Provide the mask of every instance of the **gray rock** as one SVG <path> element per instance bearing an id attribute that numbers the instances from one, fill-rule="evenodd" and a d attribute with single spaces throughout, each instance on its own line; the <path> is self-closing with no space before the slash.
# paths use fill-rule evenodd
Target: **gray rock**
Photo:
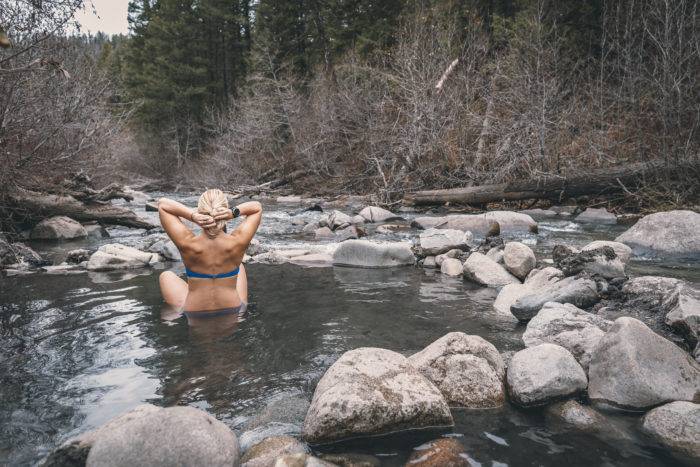
<path id="1" fill-rule="evenodd" d="M 316 239 L 328 239 L 335 238 L 335 235 L 332 230 L 328 227 L 321 227 L 314 230 L 314 235 Z"/>
<path id="2" fill-rule="evenodd" d="M 556 267 L 563 271 L 566 276 L 572 276 L 580 273 L 584 271 L 590 274 L 598 274 L 604 278 L 609 279 L 620 277 L 625 277 L 624 264 L 617 256 L 612 247 L 604 246 L 595 249 L 584 251 L 577 251 L 571 248 L 561 245 L 556 245 L 553 250 L 553 257 Z"/>
<path id="3" fill-rule="evenodd" d="M 241 460 L 243 467 L 273 467 L 277 457 L 292 454 L 305 454 L 309 452 L 308 446 L 304 443 L 291 436 L 281 435 L 283 436 L 274 436 L 267 438 L 256 444 L 247 450 Z"/>
<path id="4" fill-rule="evenodd" d="M 665 315 L 665 322 L 678 333 L 683 336 L 688 343 L 691 349 L 698 345 L 700 330 L 700 291 L 686 284 L 680 284 L 665 298 L 662 305 Z"/>
<path id="5" fill-rule="evenodd" d="M 601 225 L 612 225 L 617 223 L 617 219 L 615 215 L 609 212 L 604 208 L 588 208 L 585 210 L 575 218 L 577 222 L 584 223 L 593 223 Z"/>
<path id="6" fill-rule="evenodd" d="M 417 228 L 428 229 L 428 228 L 447 229 L 451 229 L 471 232 L 475 235 L 483 237 L 499 235 L 500 231 L 500 226 L 498 222 L 492 219 L 488 219 L 480 215 L 456 214 L 458 215 L 450 215 L 442 217 L 418 217 L 413 220 L 411 225 Z"/>
<path id="7" fill-rule="evenodd" d="M 450 229 L 440 229 L 430 228 L 420 233 L 417 245 L 420 256 L 435 255 L 441 254 L 453 249 L 468 250 L 470 242 L 472 241 L 472 236 L 471 232 L 465 232 L 460 230 Z"/>
<path id="8" fill-rule="evenodd" d="M 376 348 L 360 348 L 345 353 L 331 366 L 318 383 L 303 428 L 304 439 L 312 443 L 329 442 L 351 437 L 386 433 L 404 429 L 413 429 L 454 425 L 448 405 L 439 390 L 417 370 L 410 365 L 409 360 L 395 352 Z"/>
<path id="9" fill-rule="evenodd" d="M 700 461 L 700 404 L 683 401 L 676 401 L 656 408 L 648 412 L 643 418 L 643 429 L 665 447 L 695 461 Z"/>
<path id="10" fill-rule="evenodd" d="M 156 253 L 167 260 L 172 261 L 181 261 L 181 255 L 178 249 L 172 240 L 168 239 L 164 239 L 158 241 L 151 245 L 148 249 L 149 252 Z"/>
<path id="11" fill-rule="evenodd" d="M 528 407 L 542 405 L 554 400 L 575 394 L 586 389 L 588 383 L 585 372 L 570 352 L 561 346 L 546 343 L 519 351 L 512 358 L 507 370 L 507 376 L 508 390 L 512 401 L 519 406 Z"/>
<path id="12" fill-rule="evenodd" d="M 157 202 L 146 202 L 145 205 L 145 211 L 150 212 L 157 212 L 159 211 Z"/>
<path id="13" fill-rule="evenodd" d="M 612 322 L 582 310 L 570 304 L 563 304 L 551 302 L 545 304 L 535 317 L 527 323 L 527 327 L 522 337 L 523 341 L 528 348 L 544 343 L 550 343 L 562 346 L 571 352 L 584 369 L 588 369 L 592 352 L 599 341 L 612 326 Z"/>
<path id="14" fill-rule="evenodd" d="M 470 408 L 486 408 L 503 406 L 505 399 L 503 380 L 505 375 L 505 365 L 497 349 L 491 344 L 479 336 L 466 334 L 459 332 L 452 332 L 435 341 L 423 350 L 409 357 L 409 362 L 433 383 L 441 391 L 449 405 Z"/>
<path id="15" fill-rule="evenodd" d="M 226 425 L 204 412 L 192 407 L 182 407 L 177 406 L 157 410 L 142 416 L 136 417 L 111 429 L 108 436 L 98 436 L 89 452 L 86 463 L 86 467 L 139 465 L 158 466 L 183 465 L 231 466 L 239 465 L 239 448 L 236 436 Z"/>
<path id="16" fill-rule="evenodd" d="M 398 219 L 401 219 L 401 217 L 387 210 L 380 207 L 374 206 L 369 206 L 362 209 L 358 214 L 368 222 L 374 223 L 385 222 Z"/>
<path id="17" fill-rule="evenodd" d="M 113 419 L 94 430 L 82 434 L 76 437 L 69 439 L 60 446 L 52 451 L 42 462 L 41 467 L 47 467 L 84 466 L 91 448 L 97 440 L 102 437 L 111 438 L 115 430 L 133 420 L 145 418 L 162 409 L 150 404 L 143 404 Z"/>
<path id="18" fill-rule="evenodd" d="M 39 254 L 29 247 L 24 244 L 19 242 L 11 244 L 4 240 L 0 240 L 0 266 L 5 267 L 11 267 L 18 270 L 31 269 L 51 264 L 49 261 L 43 259 Z"/>
<path id="19" fill-rule="evenodd" d="M 464 264 L 464 276 L 473 282 L 490 287 L 501 287 L 508 284 L 521 283 L 518 279 L 505 270 L 505 268 L 483 254 L 474 251 L 469 257 Z"/>
<path id="20" fill-rule="evenodd" d="M 683 280 L 658 276 L 639 276 L 626 281 L 622 289 L 622 292 L 626 300 L 634 306 L 653 307 L 660 307 L 666 298 L 679 286 L 683 284 Z"/>
<path id="21" fill-rule="evenodd" d="M 463 266 L 461 261 L 457 259 L 451 258 L 445 258 L 442 262 L 440 267 L 441 273 L 446 275 L 453 276 L 461 276 L 463 273 Z"/>
<path id="22" fill-rule="evenodd" d="M 333 230 L 341 229 L 353 224 L 353 220 L 352 217 L 338 210 L 333 210 L 330 214 L 328 218 L 328 226 Z"/>
<path id="23" fill-rule="evenodd" d="M 404 242 L 382 243 L 377 243 L 365 240 L 348 240 L 340 244 L 333 254 L 333 264 L 340 266 L 365 267 L 368 268 L 380 268 L 391 267 L 415 264 L 415 258 L 411 250 L 410 244 Z"/>
<path id="24" fill-rule="evenodd" d="M 577 206 L 573 205 L 566 205 L 562 206 L 554 206 L 550 207 L 550 210 L 554 211 L 558 215 L 564 217 L 569 217 L 573 215 L 577 209 Z"/>
<path id="25" fill-rule="evenodd" d="M 528 209 L 519 211 L 519 213 L 528 215 L 534 219 L 550 219 L 558 217 L 559 215 L 558 213 L 552 210 L 548 210 L 536 208 L 537 209 Z"/>
<path id="26" fill-rule="evenodd" d="M 359 231 L 355 225 L 350 225 L 344 228 L 336 230 L 334 234 L 337 241 L 342 241 L 353 239 L 357 239 L 361 236 Z"/>
<path id="27" fill-rule="evenodd" d="M 148 266 L 157 259 L 157 254 L 144 252 L 131 247 L 119 244 L 108 244 L 101 247 L 90 257 L 87 267 L 88 271 L 104 271 L 140 268 Z"/>
<path id="28" fill-rule="evenodd" d="M 640 321 L 632 318 L 623 317 L 616 320 L 610 330 L 602 337 L 592 353 L 589 369 L 590 384 L 589 389 L 590 400 L 600 404 L 627 409 L 645 409 L 668 402 L 679 400 L 697 401 L 700 397 L 700 365 L 686 353 L 671 342 L 656 334 Z"/>
<path id="29" fill-rule="evenodd" d="M 93 238 L 97 239 L 106 238 L 110 237 L 108 231 L 102 226 L 98 224 L 87 224 L 83 226 L 87 232 L 88 238 Z"/>
<path id="30" fill-rule="evenodd" d="M 67 253 L 66 262 L 70 264 L 78 264 L 89 260 L 90 255 L 90 251 L 86 249 L 75 249 L 77 250 L 72 250 Z"/>
<path id="31" fill-rule="evenodd" d="M 641 219 L 632 227 L 616 238 L 616 241 L 630 246 L 635 254 L 663 257 L 697 258 L 700 254 L 700 214 L 692 211 L 677 210 L 652 214 L 646 216 Z"/>
<path id="32" fill-rule="evenodd" d="M 508 271 L 523 281 L 536 265 L 536 260 L 534 252 L 527 246 L 519 242 L 507 242 L 503 251 L 503 259 L 505 267 Z"/>
<path id="33" fill-rule="evenodd" d="M 30 238 L 36 240 L 72 240 L 87 237 L 87 232 L 83 226 L 78 222 L 66 216 L 55 216 L 41 221 L 33 228 L 30 234 Z"/>
<path id="34" fill-rule="evenodd" d="M 596 250 L 602 247 L 608 247 L 612 248 L 616 255 L 623 263 L 627 263 L 631 257 L 632 249 L 628 246 L 622 243 L 613 241 L 593 241 L 588 244 L 580 250 L 584 252 L 587 251 Z"/>
<path id="35" fill-rule="evenodd" d="M 436 266 L 440 267 L 445 259 L 449 258 L 460 259 L 464 253 L 462 250 L 457 249 L 453 249 L 445 253 L 435 256 Z"/>
<path id="36" fill-rule="evenodd" d="M 595 282 L 585 278 L 567 277 L 542 288 L 533 293 L 528 294 L 519 298 L 511 305 L 510 310 L 513 315 L 521 321 L 526 321 L 533 318 L 547 302 L 570 303 L 580 308 L 585 308 L 591 306 L 600 300 Z"/>
<path id="37" fill-rule="evenodd" d="M 426 257 L 425 257 L 422 264 L 424 268 L 429 269 L 433 269 L 437 268 L 436 260 L 435 256 L 428 256 Z"/>
<path id="38" fill-rule="evenodd" d="M 538 223 L 530 216 L 526 214 L 510 211 L 489 211 L 481 215 L 484 219 L 497 221 L 499 225 L 500 234 L 505 235 L 521 232 L 538 233 Z"/>
<path id="39" fill-rule="evenodd" d="M 249 244 L 246 250 L 246 255 L 255 256 L 266 252 L 270 249 L 264 245 L 257 239 L 253 238 Z"/>
<path id="40" fill-rule="evenodd" d="M 547 417 L 561 423 L 572 426 L 582 431 L 592 433 L 603 431 L 607 423 L 606 418 L 589 406 L 584 406 L 574 400 L 569 400 L 562 402 L 557 402 L 547 407 L 546 412 Z"/>
<path id="41" fill-rule="evenodd" d="M 494 247 L 490 249 L 489 249 L 487 253 L 486 254 L 487 257 L 491 259 L 497 263 L 502 264 L 504 263 L 504 249 L 501 247 Z"/>

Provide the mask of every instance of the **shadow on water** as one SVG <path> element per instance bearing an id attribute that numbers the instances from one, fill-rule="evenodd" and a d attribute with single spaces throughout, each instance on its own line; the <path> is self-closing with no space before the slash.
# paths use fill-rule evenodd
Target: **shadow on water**
<path id="1" fill-rule="evenodd" d="M 33 464 L 65 439 L 101 424 L 144 401 L 164 406 L 189 405 L 205 409 L 241 434 L 241 444 L 248 445 L 265 435 L 285 433 L 298 434 L 315 385 L 328 367 L 345 351 L 364 346 L 383 347 L 409 356 L 451 330 L 484 336 L 502 351 L 522 349 L 522 327 L 510 319 L 498 318 L 491 309 L 496 291 L 473 287 L 457 279 L 411 267 L 380 270 L 341 268 L 302 268 L 290 265 L 249 265 L 251 303 L 242 319 L 189 327 L 185 318 L 163 319 L 163 303 L 158 289 L 157 270 L 111 274 L 41 275 L 1 278 L 0 323 L 0 464 Z M 455 411 L 457 425 L 451 434 L 464 444 L 472 460 L 488 465 L 562 465 L 657 465 L 669 462 L 632 436 L 628 443 L 610 442 L 603 437 L 559 429 L 545 423 L 541 412 L 522 412 L 508 407 L 491 411 Z M 425 441 L 408 435 L 352 446 L 357 450 L 380 456 L 385 465 L 399 465 L 407 459 L 412 447 Z M 639 420 L 624 420 L 630 433 Z"/>

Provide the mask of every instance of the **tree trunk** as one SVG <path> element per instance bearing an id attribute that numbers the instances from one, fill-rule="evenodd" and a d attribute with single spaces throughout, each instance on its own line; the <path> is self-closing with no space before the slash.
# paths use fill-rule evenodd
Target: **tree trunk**
<path id="1" fill-rule="evenodd" d="M 132 211 L 123 207 L 94 202 L 83 203 L 72 196 L 41 193 L 23 189 L 19 189 L 9 195 L 11 201 L 19 212 L 25 213 L 29 218 L 44 218 L 63 215 L 79 221 L 97 221 L 101 223 L 119 225 L 130 227 L 150 229 L 158 227 L 146 220 L 139 217 Z"/>
<path id="2" fill-rule="evenodd" d="M 695 161 L 668 168 L 662 162 L 630 164 L 624 167 L 614 167 L 589 171 L 588 173 L 571 177 L 548 176 L 534 178 L 530 180 L 509 183 L 450 189 L 423 191 L 408 193 L 404 196 L 404 204 L 413 205 L 434 205 L 448 202 L 452 203 L 481 205 L 485 203 L 494 202 L 533 199 L 543 199 L 560 200 L 565 198 L 586 195 L 600 195 L 622 191 L 636 186 L 645 178 L 668 174 L 686 175 L 700 171 L 700 162 Z"/>

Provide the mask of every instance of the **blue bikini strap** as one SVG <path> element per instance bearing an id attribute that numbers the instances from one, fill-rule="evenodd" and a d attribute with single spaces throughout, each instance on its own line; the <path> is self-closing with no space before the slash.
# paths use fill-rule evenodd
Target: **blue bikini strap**
<path id="1" fill-rule="evenodd" d="M 195 272 L 186 267 L 186 276 L 194 278 L 212 278 L 210 279 L 224 278 L 237 276 L 239 272 L 239 267 L 238 267 L 231 271 L 226 273 L 214 274 L 207 274 Z"/>

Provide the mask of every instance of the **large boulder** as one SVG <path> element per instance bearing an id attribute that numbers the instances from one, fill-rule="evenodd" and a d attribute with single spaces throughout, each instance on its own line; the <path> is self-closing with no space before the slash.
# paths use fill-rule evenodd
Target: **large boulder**
<path id="1" fill-rule="evenodd" d="M 494 236 L 500 234 L 500 224 L 495 220 L 486 218 L 481 215 L 457 214 L 441 217 L 418 217 L 413 220 L 411 225 L 418 228 L 426 229 L 430 228 L 445 229 L 452 229 L 471 232 L 475 235 L 482 237 Z"/>
<path id="2" fill-rule="evenodd" d="M 348 240 L 340 244 L 333 254 L 333 265 L 372 268 L 380 268 L 391 267 L 415 264 L 416 260 L 409 243 L 402 242 L 384 243 L 377 243 L 365 240 Z"/>
<path id="3" fill-rule="evenodd" d="M 651 410 L 643 418 L 643 429 L 660 443 L 669 449 L 700 463 L 700 404 L 683 401 L 675 401 Z"/>
<path id="4" fill-rule="evenodd" d="M 495 220 L 499 225 L 500 233 L 506 235 L 519 232 L 523 232 L 538 233 L 538 224 L 532 217 L 527 214 L 510 211 L 489 211 L 480 215 L 487 220 Z"/>
<path id="5" fill-rule="evenodd" d="M 107 244 L 99 248 L 90 258 L 87 265 L 88 271 L 104 271 L 140 268 L 148 266 L 152 263 L 157 260 L 158 255 L 153 253 L 147 253 L 125 245 L 119 244 Z"/>
<path id="6" fill-rule="evenodd" d="M 359 348 L 345 353 L 329 368 L 317 385 L 303 427 L 303 438 L 310 443 L 330 442 L 352 437 L 381 434 L 404 429 L 415 429 L 453 425 L 453 420 L 447 403 L 439 390 L 401 355 L 388 350 L 376 348 Z"/>
<path id="7" fill-rule="evenodd" d="M 632 253 L 632 249 L 628 246 L 622 243 L 613 241 L 606 241 L 598 240 L 589 243 L 581 249 L 582 252 L 596 250 L 602 247 L 608 247 L 612 248 L 616 255 L 623 263 L 627 263 L 631 257 Z"/>
<path id="8" fill-rule="evenodd" d="M 78 222 L 66 216 L 55 216 L 41 221 L 33 228 L 30 234 L 30 238 L 36 240 L 69 240 L 82 238 L 86 238 L 88 234 L 84 227 Z"/>
<path id="9" fill-rule="evenodd" d="M 471 232 L 465 232 L 460 230 L 450 229 L 440 229 L 430 228 L 420 233 L 417 245 L 417 249 L 420 256 L 436 255 L 441 254 L 453 249 L 469 250 L 469 243 L 473 240 Z"/>
<path id="10" fill-rule="evenodd" d="M 570 303 L 580 308 L 586 308 L 595 304 L 600 300 L 597 290 L 596 284 L 593 280 L 585 278 L 569 277 L 552 283 L 534 292 L 518 298 L 510 307 L 511 312 L 519 321 L 526 321 L 533 318 L 547 302 Z"/>
<path id="11" fill-rule="evenodd" d="M 635 254 L 666 257 L 697 258 L 700 254 L 700 214 L 696 212 L 683 210 L 661 212 L 648 215 L 639 220 L 635 225 L 616 238 L 617 242 L 623 243 L 631 247 Z"/>
<path id="12" fill-rule="evenodd" d="M 469 335 L 459 332 L 452 332 L 435 341 L 423 350 L 409 357 L 410 363 L 432 382 L 436 385 L 450 405 L 471 408 L 481 408 L 498 407 L 504 404 L 505 397 L 503 381 L 505 374 L 505 365 L 499 351 L 490 343 L 477 335 Z"/>
<path id="13" fill-rule="evenodd" d="M 507 375 L 508 391 L 513 402 L 518 405 L 524 407 L 543 405 L 557 399 L 575 394 L 586 389 L 588 383 L 585 372 L 570 352 L 564 348 L 553 344 L 545 343 L 536 346 L 527 348 L 516 353 L 512 358 L 508 366 Z"/>
<path id="14" fill-rule="evenodd" d="M 208 414 L 196 408 L 178 406 L 155 410 L 143 416 L 133 418 L 111 429 L 108 436 L 98 436 L 88 454 L 86 467 L 139 465 L 156 466 L 184 465 L 233 466 L 239 465 L 239 446 L 235 434 L 224 424 Z"/>
<path id="15" fill-rule="evenodd" d="M 450 276 L 461 276 L 463 273 L 463 265 L 461 261 L 457 259 L 453 258 L 445 258 L 442 262 L 440 267 L 441 273 Z"/>
<path id="16" fill-rule="evenodd" d="M 84 466 L 91 448 L 100 437 L 112 438 L 113 432 L 123 425 L 137 419 L 146 418 L 162 409 L 150 404 L 142 404 L 127 412 L 113 419 L 94 430 L 86 432 L 75 437 L 69 439 L 50 453 L 43 461 L 41 467 L 48 467 Z"/>
<path id="17" fill-rule="evenodd" d="M 612 322 L 580 309 L 573 305 L 550 302 L 545 304 L 535 317 L 527 323 L 527 327 L 522 337 L 523 341 L 528 348 L 544 343 L 550 343 L 560 345 L 571 352 L 583 368 L 587 370 L 593 350 L 601 338 L 612 326 Z"/>
<path id="18" fill-rule="evenodd" d="M 385 222 L 392 220 L 401 219 L 401 217 L 383 208 L 375 206 L 369 206 L 362 209 L 358 214 L 368 222 L 374 223 Z"/>
<path id="19" fill-rule="evenodd" d="M 516 277 L 511 274 L 502 266 L 481 253 L 473 252 L 464 263 L 464 276 L 468 279 L 479 284 L 490 287 L 501 287 L 510 284 L 519 284 L 520 282 Z"/>
<path id="20" fill-rule="evenodd" d="M 584 223 L 596 224 L 601 225 L 611 225 L 617 223 L 617 218 L 614 214 L 609 212 L 604 208 L 587 208 L 580 214 L 575 218 L 577 222 Z"/>
<path id="21" fill-rule="evenodd" d="M 590 274 L 597 274 L 607 279 L 619 277 L 625 277 L 624 264 L 617 256 L 613 248 L 607 246 L 603 246 L 595 249 L 583 251 L 577 251 L 563 245 L 556 245 L 553 250 L 553 259 L 556 267 L 563 271 L 566 276 L 572 276 L 584 271 Z"/>
<path id="22" fill-rule="evenodd" d="M 505 244 L 503 252 L 503 259 L 505 267 L 508 271 L 519 279 L 524 280 L 536 265 L 536 258 L 534 252 L 525 244 L 518 242 L 509 242 Z"/>
<path id="23" fill-rule="evenodd" d="M 286 455 L 302 453 L 304 454 L 309 452 L 308 446 L 295 438 L 287 435 L 282 435 L 278 436 L 273 436 L 266 438 L 252 446 L 246 451 L 241 460 L 242 467 L 274 467 L 276 458 Z"/>
<path id="24" fill-rule="evenodd" d="M 640 321 L 630 317 L 623 317 L 616 320 L 611 328 L 600 340 L 592 353 L 589 368 L 590 385 L 589 394 L 591 400 L 600 404 L 627 409 L 645 409 L 668 402 L 679 400 L 696 401 L 700 400 L 700 365 L 688 354 L 669 341 L 656 334 Z"/>

